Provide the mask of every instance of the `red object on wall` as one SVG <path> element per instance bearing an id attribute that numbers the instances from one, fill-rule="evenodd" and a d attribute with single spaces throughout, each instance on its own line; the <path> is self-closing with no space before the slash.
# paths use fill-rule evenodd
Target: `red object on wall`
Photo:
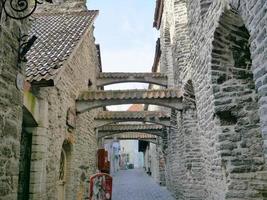
<path id="1" fill-rule="evenodd" d="M 105 173 L 109 173 L 110 169 L 110 165 L 108 159 L 108 152 L 104 149 L 99 149 L 97 153 L 98 157 L 98 170 L 99 168 L 100 172 Z"/>
<path id="2" fill-rule="evenodd" d="M 112 178 L 109 174 L 103 173 L 99 173 L 90 177 L 90 187 L 89 200 L 111 200 L 112 198 Z"/>

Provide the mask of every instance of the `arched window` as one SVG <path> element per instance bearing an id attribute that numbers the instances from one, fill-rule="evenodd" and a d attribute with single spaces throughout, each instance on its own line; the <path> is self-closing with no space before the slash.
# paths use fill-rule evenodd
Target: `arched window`
<path id="1" fill-rule="evenodd" d="M 200 0 L 200 5 L 201 13 L 201 17 L 203 17 L 205 15 L 209 8 L 212 3 L 212 0 Z"/>
<path id="2" fill-rule="evenodd" d="M 59 166 L 58 183 L 58 200 L 62 200 L 67 199 L 66 196 L 66 191 L 69 178 L 70 169 L 69 164 L 70 166 L 70 159 L 71 147 L 69 143 L 65 141 L 63 144 L 61 151 Z"/>
<path id="3" fill-rule="evenodd" d="M 66 168 L 67 162 L 66 157 L 66 153 L 64 149 L 62 149 L 61 154 L 60 161 L 59 176 L 59 180 L 63 182 L 67 181 L 66 180 Z"/>

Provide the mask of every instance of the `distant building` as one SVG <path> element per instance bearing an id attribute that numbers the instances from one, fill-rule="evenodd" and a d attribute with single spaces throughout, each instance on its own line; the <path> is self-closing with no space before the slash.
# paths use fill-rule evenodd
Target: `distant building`
<path id="1" fill-rule="evenodd" d="M 135 167 L 133 168 L 138 168 L 143 167 L 143 160 L 144 158 L 142 153 L 138 152 L 138 141 L 136 140 L 121 140 L 120 142 L 121 148 L 121 152 L 120 152 L 122 156 L 121 155 L 122 163 L 121 168 L 124 169 L 128 168 L 127 164 L 128 165 L 131 164 Z M 144 109 L 144 105 L 140 104 L 132 104 L 128 109 L 127 111 L 141 111 Z M 136 122 L 132 122 L 135 124 L 136 124 Z M 141 121 L 140 123 L 142 123 Z M 125 161 L 126 160 L 128 161 Z"/>
<path id="2" fill-rule="evenodd" d="M 130 164 L 133 165 L 134 168 L 142 168 L 143 166 L 144 161 L 143 160 L 144 158 L 142 153 L 138 152 L 138 140 L 120 140 L 121 152 L 120 150 L 121 160 L 121 166 L 120 164 L 121 169 L 128 169 Z"/>

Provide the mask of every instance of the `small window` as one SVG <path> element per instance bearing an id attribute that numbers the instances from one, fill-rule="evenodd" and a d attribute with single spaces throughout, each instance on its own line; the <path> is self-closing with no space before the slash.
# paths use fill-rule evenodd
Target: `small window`
<path id="1" fill-rule="evenodd" d="M 212 2 L 211 0 L 200 0 L 201 15 L 202 18 L 204 15 L 205 15 L 209 8 Z"/>

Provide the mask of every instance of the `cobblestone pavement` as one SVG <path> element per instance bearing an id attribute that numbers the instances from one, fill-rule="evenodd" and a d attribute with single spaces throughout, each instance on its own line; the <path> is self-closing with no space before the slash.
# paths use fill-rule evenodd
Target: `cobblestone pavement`
<path id="1" fill-rule="evenodd" d="M 145 173 L 143 169 L 133 169 L 131 170 L 122 170 L 113 176 L 113 195 L 112 200 L 175 200 L 171 195 L 169 191 L 164 187 L 159 186 L 154 180 L 154 179 L 150 177 Z"/>

